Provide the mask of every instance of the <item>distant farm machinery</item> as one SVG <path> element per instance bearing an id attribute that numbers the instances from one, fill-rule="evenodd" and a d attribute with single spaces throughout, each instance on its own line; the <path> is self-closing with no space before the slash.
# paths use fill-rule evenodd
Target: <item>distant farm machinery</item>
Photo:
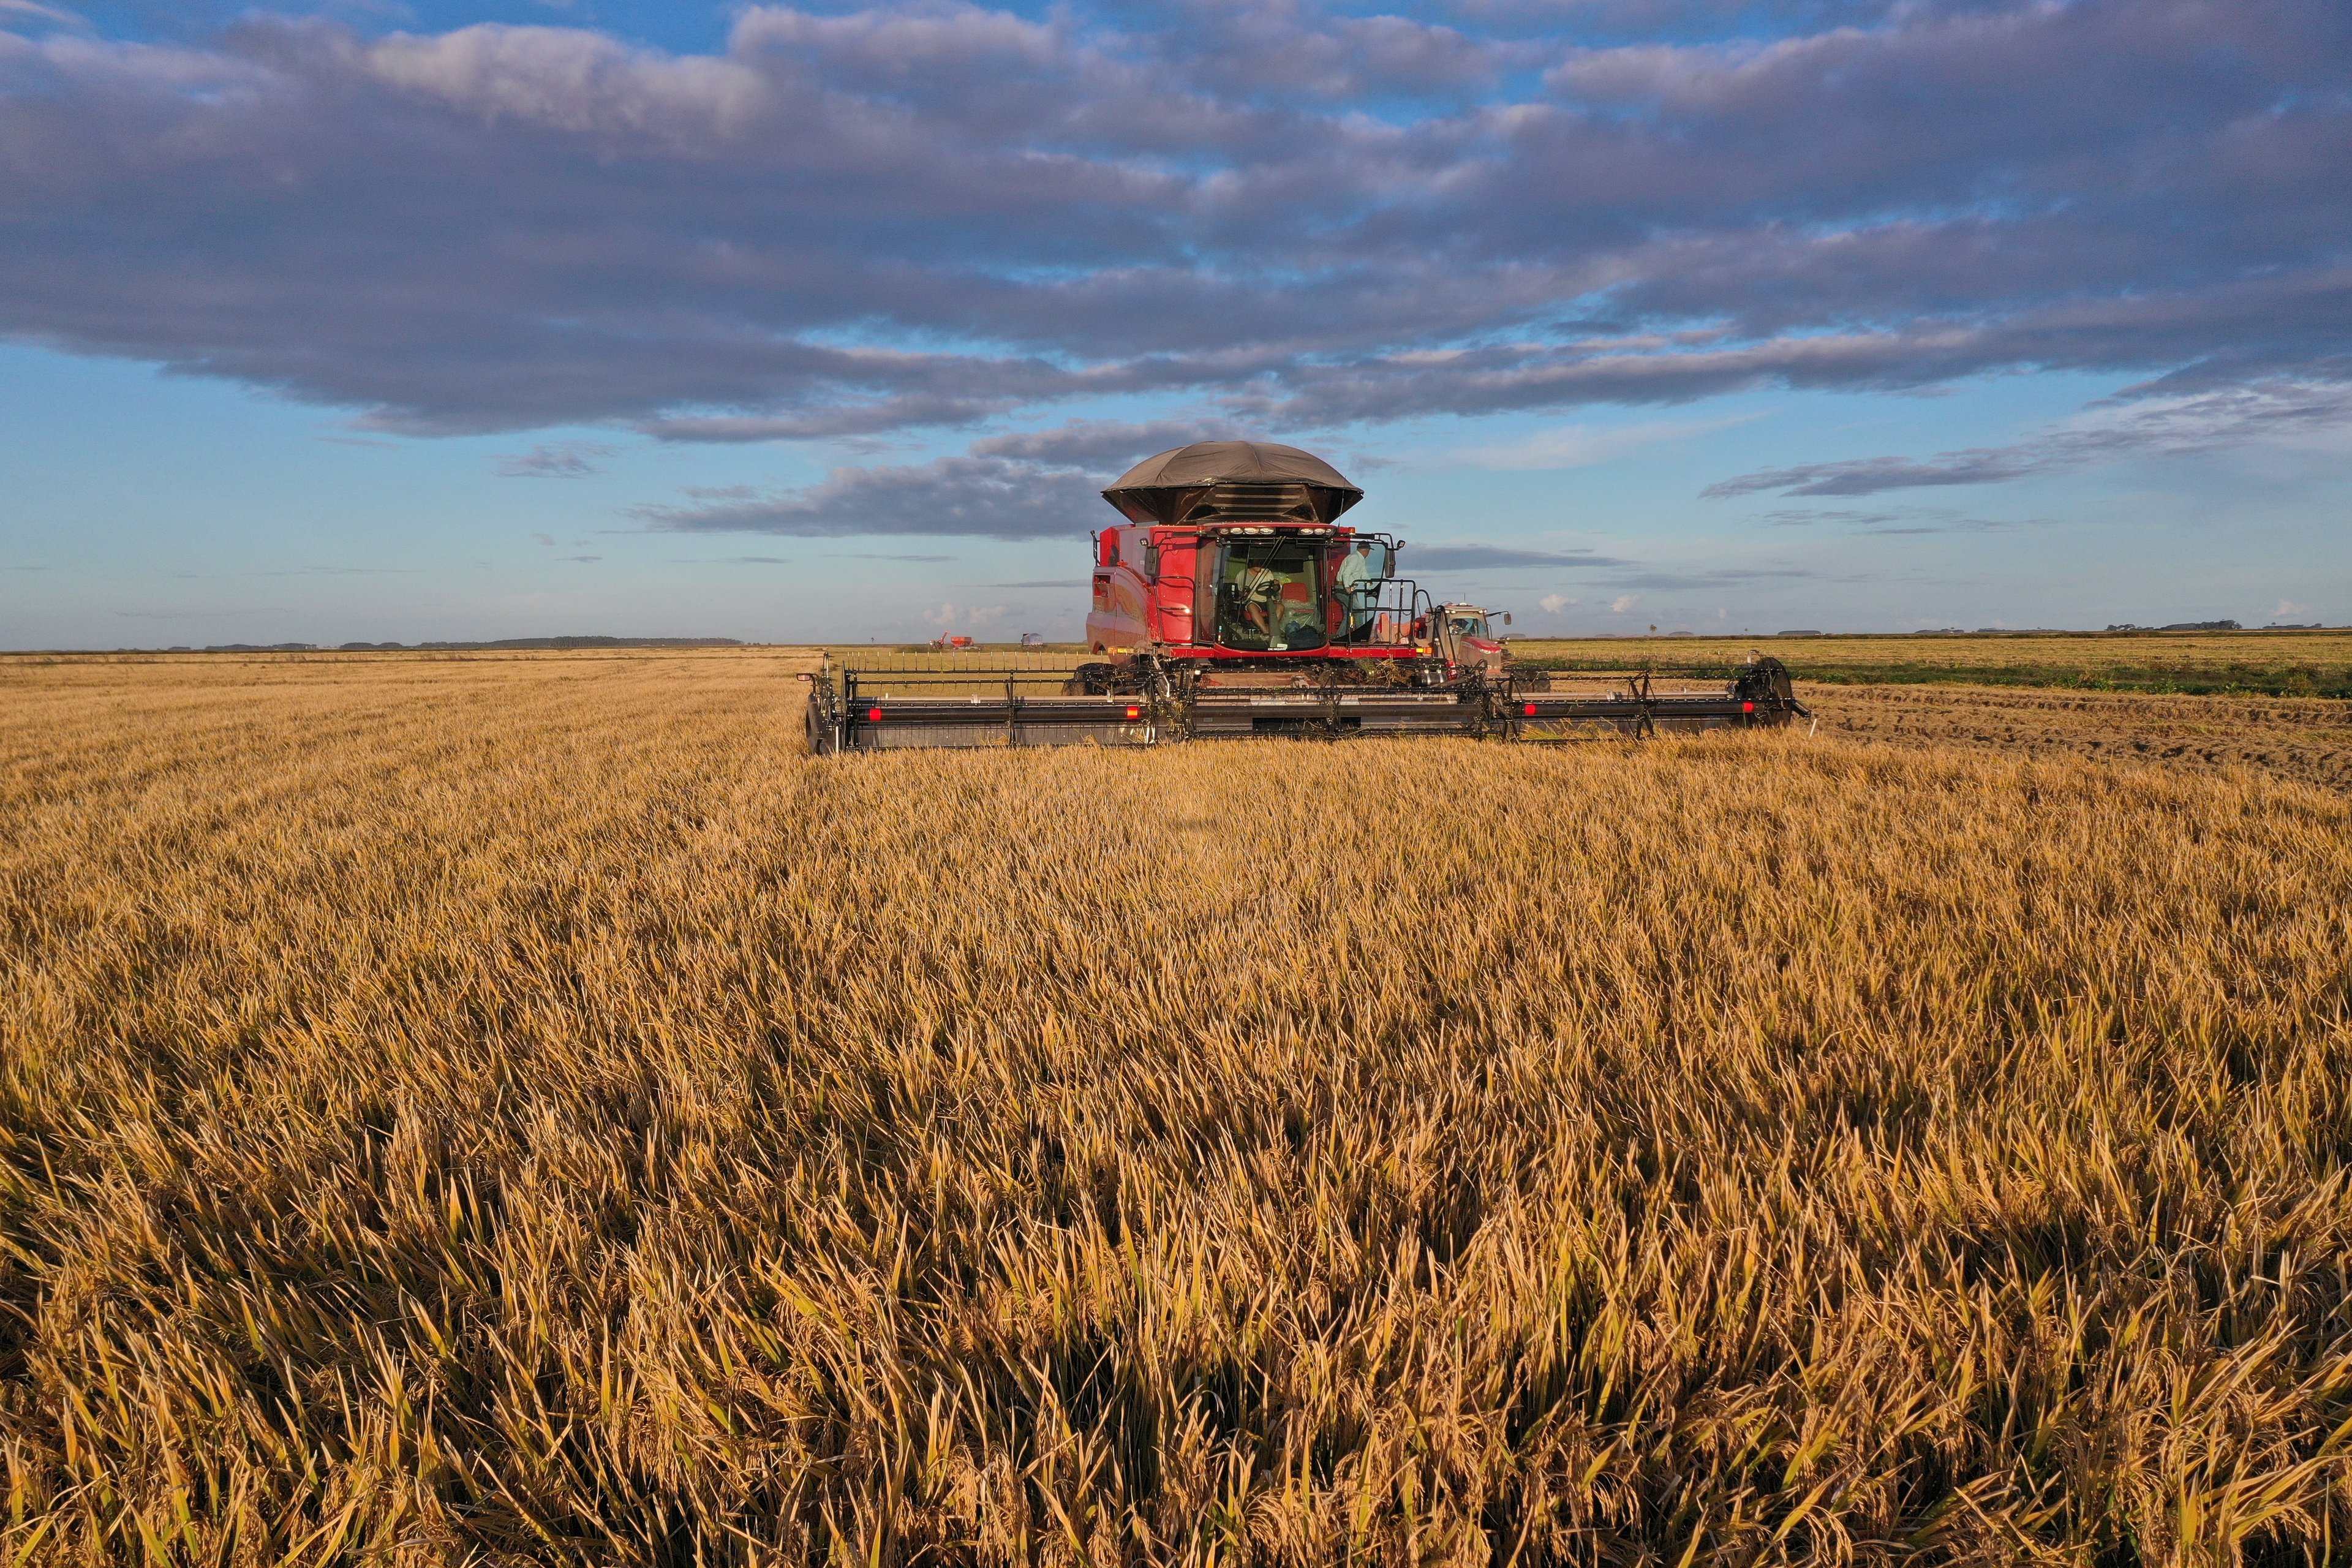
<path id="1" fill-rule="evenodd" d="M 1083 743 L 1125 746 L 1256 736 L 1455 735 L 1541 742 L 1773 726 L 1807 714 L 1779 660 L 1756 657 L 1725 687 L 1660 691 L 1644 673 L 1598 689 L 1554 690 L 1550 676 L 1513 658 L 1483 606 L 1439 603 L 1394 569 L 1403 542 L 1336 523 L 1362 493 L 1323 461 L 1291 447 L 1215 441 L 1176 449 L 1144 462 L 1103 493 L 1127 521 L 1097 535 L 1086 662 L 988 666 L 959 657 L 952 668 L 828 661 L 810 680 L 807 727 L 813 752 Z"/>

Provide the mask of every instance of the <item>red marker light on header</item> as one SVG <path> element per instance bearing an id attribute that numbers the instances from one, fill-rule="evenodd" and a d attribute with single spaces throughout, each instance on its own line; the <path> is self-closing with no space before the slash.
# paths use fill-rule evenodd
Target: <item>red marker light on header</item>
<path id="1" fill-rule="evenodd" d="M 1141 711 L 1139 705 L 1129 704 L 1125 708 L 1125 717 L 1130 720 L 1139 719 Z"/>
<path id="2" fill-rule="evenodd" d="M 869 710 L 867 716 L 869 721 L 878 722 L 884 719 L 884 710 L 878 707 L 874 707 Z"/>
<path id="3" fill-rule="evenodd" d="M 1742 713 L 1753 713 L 1756 710 L 1756 703 L 1752 700 L 1743 701 Z"/>
<path id="4" fill-rule="evenodd" d="M 1524 703 L 1523 711 L 1525 716 L 1532 717 L 1536 715 L 1538 710 L 1537 703 L 1531 701 Z"/>

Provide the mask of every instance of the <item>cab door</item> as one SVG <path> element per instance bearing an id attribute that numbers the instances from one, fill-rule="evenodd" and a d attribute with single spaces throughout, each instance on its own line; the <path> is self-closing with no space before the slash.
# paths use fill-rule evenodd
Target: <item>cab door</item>
<path id="1" fill-rule="evenodd" d="M 1118 642 L 1111 614 L 1113 604 L 1113 570 L 1117 556 L 1117 531 L 1113 530 L 1097 534 L 1092 574 L 1092 599 L 1086 625 L 1087 645 L 1092 651 L 1104 652 Z"/>
<path id="2" fill-rule="evenodd" d="M 1147 624 L 1148 581 L 1145 574 L 1148 551 L 1142 529 L 1119 529 L 1112 531 L 1113 545 L 1109 614 L 1121 629 L 1119 647 L 1133 647 L 1150 635 Z"/>
<path id="3" fill-rule="evenodd" d="M 1195 646 L 1212 646 L 1217 639 L 1217 589 L 1224 552 L 1223 543 L 1203 536 L 1194 552 L 1192 584 L 1192 613 L 1191 616 L 1191 641 Z"/>
<path id="4" fill-rule="evenodd" d="M 1195 641 L 1193 627 L 1196 595 L 1195 566 L 1196 542 L 1179 535 L 1154 540 L 1147 557 L 1145 575 L 1148 611 L 1147 626 L 1155 641 L 1172 646 L 1189 646 Z"/>

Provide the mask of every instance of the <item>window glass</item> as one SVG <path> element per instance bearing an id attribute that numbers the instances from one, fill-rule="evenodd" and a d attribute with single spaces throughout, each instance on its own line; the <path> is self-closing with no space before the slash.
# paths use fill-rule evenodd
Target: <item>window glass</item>
<path id="1" fill-rule="evenodd" d="M 1227 543 L 1217 574 L 1217 640 L 1225 647 L 1254 651 L 1284 651 L 1322 647 L 1326 640 L 1320 564 L 1313 547 L 1304 542 L 1278 538 Z"/>

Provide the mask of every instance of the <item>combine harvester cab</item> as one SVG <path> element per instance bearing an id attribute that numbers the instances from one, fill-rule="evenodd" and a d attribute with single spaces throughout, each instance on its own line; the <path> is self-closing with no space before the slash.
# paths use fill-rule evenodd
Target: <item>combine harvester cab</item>
<path id="1" fill-rule="evenodd" d="M 1438 603 L 1396 570 L 1403 542 L 1339 522 L 1363 493 L 1324 461 L 1295 447 L 1251 442 L 1202 442 L 1150 458 L 1102 493 L 1123 521 L 1094 536 L 1087 658 L 1076 664 L 1015 653 L 994 664 L 984 653 L 826 664 L 811 680 L 807 731 L 812 752 L 1079 743 L 1131 746 L 1216 737 L 1438 734 L 1539 742 L 1781 724 L 1805 712 L 1777 659 L 1755 659 L 1728 688 L 1658 692 L 1645 675 L 1570 691 L 1511 658 L 1483 606 Z"/>

